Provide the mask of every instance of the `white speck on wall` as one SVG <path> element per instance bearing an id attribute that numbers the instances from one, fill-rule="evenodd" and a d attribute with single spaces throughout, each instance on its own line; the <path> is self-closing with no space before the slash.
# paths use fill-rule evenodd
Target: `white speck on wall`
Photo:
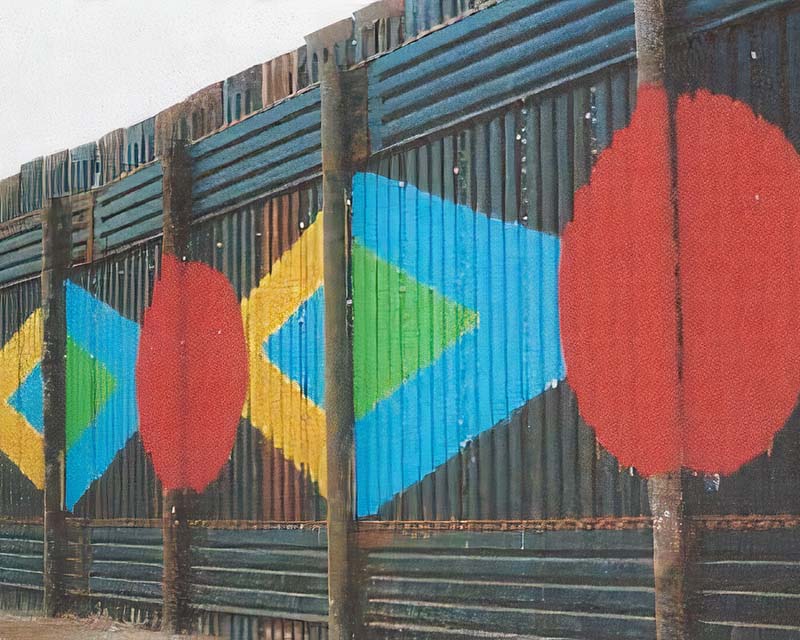
<path id="1" fill-rule="evenodd" d="M 22 162 L 98 139 L 107 132 L 142 121 L 208 85 L 303 45 L 305 35 L 350 15 L 370 0 L 242 0 L 235 2 L 222 0 L 1 0 L 0 5 L 0 83 L 3 93 L 0 110 L 0 178 L 17 173 Z"/>

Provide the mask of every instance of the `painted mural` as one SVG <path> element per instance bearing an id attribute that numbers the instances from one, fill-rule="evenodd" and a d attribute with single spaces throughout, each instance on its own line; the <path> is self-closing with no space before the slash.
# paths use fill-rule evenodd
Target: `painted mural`
<path id="1" fill-rule="evenodd" d="M 250 373 L 249 400 L 245 407 L 246 416 L 296 467 L 306 469 L 324 497 L 326 490 L 325 423 L 323 393 L 322 292 L 322 216 L 321 212 L 273 265 L 270 271 L 241 303 L 242 314 L 248 344 Z"/>
<path id="2" fill-rule="evenodd" d="M 195 333 L 204 346 L 198 352 L 202 371 L 216 370 L 220 376 L 216 390 L 243 378 L 242 399 L 235 393 L 226 394 L 238 407 L 234 413 L 248 419 L 292 464 L 308 473 L 325 496 L 325 428 L 323 406 L 322 216 L 321 212 L 295 243 L 290 246 L 250 295 L 236 303 L 236 324 L 225 313 L 220 327 L 199 327 Z M 67 354 L 67 508 L 72 509 L 94 480 L 100 478 L 133 434 L 139 430 L 142 414 L 152 427 L 142 438 L 165 486 L 189 486 L 200 491 L 215 478 L 231 450 L 221 445 L 219 411 L 212 416 L 195 449 L 210 445 L 215 453 L 224 452 L 214 464 L 180 465 L 188 437 L 177 436 L 182 446 L 166 446 L 180 429 L 176 420 L 171 434 L 163 434 L 163 403 L 176 396 L 160 389 L 175 376 L 164 363 L 165 342 L 178 336 L 177 327 L 159 321 L 158 295 L 144 317 L 152 326 L 144 359 L 139 355 L 142 337 L 139 324 L 124 317 L 79 286 L 69 281 L 66 285 L 68 337 Z M 0 407 L 0 449 L 40 489 L 43 485 L 41 341 L 41 313 L 35 311 L 0 352 L 0 388 L 6 399 Z M 229 296 L 234 295 L 223 275 L 203 265 L 197 265 L 202 272 L 198 322 L 209 316 L 209 281 L 208 273 L 216 274 L 226 284 L 214 287 L 216 300 L 227 290 Z M 213 349 L 220 336 L 217 332 L 241 333 L 246 346 L 242 361 L 234 357 L 236 349 Z M 220 402 L 203 381 L 199 390 L 218 410 Z M 222 421 L 229 425 L 229 441 L 238 422 Z M 168 317 L 177 318 L 175 309 L 169 308 Z"/>
<path id="3" fill-rule="evenodd" d="M 561 283 L 561 320 L 570 375 L 584 418 L 597 430 L 599 441 L 622 461 L 649 476 L 686 467 L 699 472 L 730 474 L 771 447 L 772 441 L 796 407 L 800 373 L 800 282 L 796 276 L 800 209 L 800 157 L 781 129 L 756 116 L 747 104 L 703 90 L 679 97 L 676 114 L 677 200 L 673 203 L 669 161 L 668 97 L 662 87 L 646 86 L 639 89 L 638 105 L 630 126 L 616 134 L 612 145 L 598 160 L 590 183 L 575 195 L 575 219 L 565 230 Z M 680 228 L 676 244 L 672 225 Z"/>
<path id="4" fill-rule="evenodd" d="M 206 265 L 195 261 L 182 261 L 174 255 L 164 254 L 162 261 L 162 270 L 155 284 L 152 303 L 145 313 L 136 364 L 136 382 L 141 438 L 165 489 L 192 489 L 199 493 L 217 478 L 233 447 L 248 383 L 247 350 L 237 297 L 230 283 L 221 273 Z"/>
<path id="5" fill-rule="evenodd" d="M 67 469 L 66 502 L 70 510 L 93 481 L 101 475 L 138 427 L 133 374 L 139 335 L 139 325 L 124 318 L 110 307 L 101 303 L 78 285 L 68 282 L 66 286 L 67 312 Z M 0 409 L 3 438 L 0 448 L 39 489 L 43 485 L 44 462 L 41 435 L 43 431 L 41 357 L 41 315 L 38 310 L 26 321 L 18 332 L 4 347 L 2 371 L 5 401 Z"/>
<path id="6" fill-rule="evenodd" d="M 4 399 L 0 405 L 0 449 L 40 490 L 43 486 L 44 474 L 43 441 L 42 437 L 43 427 L 40 363 L 42 346 L 41 312 L 37 310 L 30 316 L 0 350 L 0 395 Z"/>
<path id="7" fill-rule="evenodd" d="M 362 517 L 376 514 L 382 505 L 458 455 L 471 440 L 506 420 L 526 403 L 558 385 L 566 376 L 559 326 L 565 322 L 572 332 L 588 294 L 560 301 L 566 315 L 559 317 L 560 238 L 435 196 L 404 182 L 368 172 L 354 176 L 352 198 L 353 353 L 356 430 L 357 514 Z M 244 388 L 233 414 L 247 419 L 292 465 L 308 474 L 324 498 L 326 491 L 324 388 L 324 292 L 322 272 L 322 216 L 321 211 L 273 264 L 269 272 L 237 305 L 236 324 L 229 319 L 218 329 L 241 331 L 246 348 L 241 361 L 213 349 L 212 360 L 222 363 L 220 385 L 240 375 Z M 155 425 L 162 399 L 156 377 L 136 376 L 141 328 L 73 282 L 67 282 L 67 505 L 71 510 L 139 428 L 145 413 Z M 35 311 L 0 351 L 0 390 L 6 399 L 0 407 L 0 448 L 39 489 L 43 483 L 41 345 L 41 316 Z M 202 481 L 187 483 L 200 491 L 214 479 L 229 455 L 230 446 L 218 446 L 214 465 L 202 464 Z M 651 467 L 609 440 L 607 446 L 623 460 L 647 473 Z M 201 440 L 220 444 L 219 420 L 211 419 Z M 142 430 L 145 447 L 155 462 L 165 449 Z M 604 380 L 596 374 L 597 357 L 586 364 L 592 381 Z M 664 253 L 640 244 L 637 251 L 651 258 Z M 232 443 L 236 422 L 229 421 L 224 441 Z M 772 191 L 768 190 L 757 207 L 772 206 Z M 581 361 L 571 380 L 581 388 Z M 581 409 L 591 418 L 594 404 L 586 400 Z M 777 430 L 784 422 L 782 415 L 771 423 Z M 561 268 L 566 288 L 574 284 Z M 589 238 L 592 256 L 598 240 Z M 769 444 L 765 439 L 749 457 Z M 604 421 L 597 420 L 602 441 Z M 603 161 L 595 175 L 603 177 Z"/>
<path id="8" fill-rule="evenodd" d="M 667 213 L 664 234 L 652 234 L 652 219 L 626 247 L 635 249 L 642 285 L 632 289 L 603 288 L 602 268 L 593 269 L 590 283 L 581 264 L 602 257 L 598 245 L 610 250 L 636 229 L 629 214 L 618 232 L 607 220 L 605 241 L 585 229 L 575 252 L 562 261 L 560 238 L 436 196 L 406 182 L 371 173 L 354 176 L 352 198 L 353 353 L 356 430 L 357 514 L 370 517 L 396 496 L 447 463 L 477 437 L 508 419 L 520 408 L 566 378 L 559 323 L 569 332 L 564 349 L 574 353 L 570 381 L 581 400 L 581 411 L 622 464 L 648 474 L 671 466 L 646 454 L 678 455 L 685 440 L 675 429 L 661 431 L 660 439 L 632 437 L 633 425 L 647 423 L 634 411 L 605 420 L 602 406 L 625 406 L 616 378 L 599 375 L 598 365 L 622 356 L 625 341 L 603 333 L 587 317 L 617 317 L 604 309 L 583 313 L 590 303 L 633 309 L 641 299 L 671 309 L 673 292 L 662 287 L 664 273 L 671 273 Z M 228 367 L 219 384 L 239 375 L 245 388 L 232 415 L 243 417 L 297 469 L 306 472 L 324 498 L 326 491 L 324 388 L 324 293 L 322 269 L 322 212 L 299 229 L 298 238 L 278 256 L 258 285 L 236 302 L 236 322 L 225 325 L 242 331 L 246 351 L 241 360 L 216 352 L 211 357 Z M 141 340 L 139 324 L 126 318 L 72 281 L 67 284 L 67 506 L 71 509 L 139 429 L 143 413 L 160 416 L 158 376 L 135 379 Z M 38 488 L 43 483 L 41 345 L 41 313 L 33 312 L 0 351 L 0 449 Z M 567 227 L 567 240 L 576 236 L 592 212 L 613 211 L 603 204 L 604 176 L 615 176 L 631 161 L 653 184 L 630 192 L 628 206 L 633 210 L 653 207 L 652 198 L 665 200 L 664 171 L 641 129 L 658 116 L 659 103 L 640 98 L 638 115 L 597 164 L 591 185 L 576 195 L 576 223 Z M 772 219 L 773 245 L 785 250 L 754 253 L 750 271 L 740 259 L 737 279 L 763 271 L 781 256 L 792 262 L 784 216 L 794 214 L 780 203 L 794 202 L 790 186 L 798 181 L 769 178 L 756 185 L 740 181 L 743 212 L 737 225 Z M 727 430 L 729 460 L 684 459 L 692 468 L 729 473 L 766 448 L 792 408 L 793 387 L 790 376 L 760 405 L 773 417 L 754 416 L 751 444 L 743 448 L 742 421 L 729 417 L 716 425 Z M 797 155 L 781 133 L 729 99 L 700 94 L 695 101 L 682 103 L 683 122 L 708 121 L 720 110 L 739 118 L 752 139 L 770 147 L 767 177 L 797 173 Z M 635 376 L 640 389 L 652 372 L 674 371 L 673 363 L 659 361 L 657 345 L 675 340 L 669 322 L 646 327 L 637 320 L 641 374 Z M 756 286 L 758 304 L 739 300 L 730 303 L 757 310 L 761 321 L 779 322 L 774 335 L 794 335 L 779 323 L 795 320 L 764 314 L 792 292 Z M 739 356 L 768 350 L 787 360 L 779 369 L 789 372 L 797 350 L 745 340 L 732 334 Z M 200 491 L 217 476 L 231 449 L 218 446 L 218 458 L 192 486 Z M 701 136 L 685 134 L 679 139 L 703 159 L 709 151 Z M 142 431 L 145 447 L 155 462 L 164 449 Z M 673 390 L 646 393 L 650 402 L 675 400 Z M 792 267 L 776 261 L 773 282 L 793 283 L 780 272 Z M 217 420 L 210 420 L 203 441 L 221 437 Z M 757 371 L 762 361 L 757 356 L 735 370 Z M 692 448 L 706 457 L 719 450 L 705 444 Z M 232 443 L 237 423 L 229 421 L 224 441 Z M 652 405 L 637 407 L 649 415 L 661 415 Z M 735 225 L 725 232 L 732 238 L 743 237 Z M 602 290 L 616 290 L 612 298 L 598 298 Z M 619 274 L 613 269 L 605 275 L 612 284 Z M 719 396 L 704 382 L 702 393 Z M 706 366 L 714 358 L 688 360 Z M 745 399 L 749 375 L 740 384 Z M 648 314 L 649 321 L 664 321 L 658 314 Z M 714 218 L 711 227 L 722 230 L 722 222 Z M 697 202 L 703 211 L 720 209 Z M 696 380 L 711 380 L 698 370 Z M 644 171 L 649 156 L 656 164 Z M 747 246 L 736 253 L 747 257 Z M 620 201 L 615 191 L 608 201 Z"/>
<path id="9" fill-rule="evenodd" d="M 466 442 L 500 422 L 533 397 L 558 384 L 565 374 L 559 336 L 557 296 L 559 238 L 507 222 L 424 192 L 411 185 L 373 174 L 358 174 L 353 180 L 353 225 L 354 349 L 358 515 L 374 514 L 382 504 L 456 455 Z"/>

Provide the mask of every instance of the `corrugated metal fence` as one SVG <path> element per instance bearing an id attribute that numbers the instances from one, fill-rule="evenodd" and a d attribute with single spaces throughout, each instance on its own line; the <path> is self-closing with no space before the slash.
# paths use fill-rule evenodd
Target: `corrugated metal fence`
<path id="1" fill-rule="evenodd" d="M 632 3 L 627 0 L 560 1 L 509 0 L 479 9 L 469 3 L 407 0 L 403 14 L 358 14 L 352 38 L 338 48 L 342 58 L 367 67 L 371 156 L 353 181 L 355 346 L 361 609 L 369 637 L 407 638 L 555 636 L 572 638 L 651 637 L 653 624 L 652 550 L 646 482 L 603 449 L 583 422 L 561 360 L 552 298 L 559 234 L 572 215 L 573 192 L 587 182 L 595 158 L 629 120 L 636 101 Z M 41 253 L 39 211 L 51 196 L 100 188 L 75 200 L 75 258 L 70 289 L 83 310 L 69 334 L 97 336 L 80 347 L 101 355 L 103 341 L 138 332 L 160 268 L 162 205 L 158 129 L 186 117 L 195 172 L 190 256 L 223 272 L 240 298 L 248 334 L 258 337 L 278 375 L 269 378 L 269 395 L 249 398 L 230 459 L 217 480 L 198 498 L 195 510 L 192 595 L 199 631 L 245 638 L 324 638 L 327 609 L 325 503 L 315 430 L 323 423 L 314 328 L 323 290 L 320 270 L 321 149 L 316 54 L 303 49 L 215 84 L 201 98 L 77 149 L 26 164 L 18 176 L 0 182 L 0 307 L 4 421 L 0 425 L 0 516 L 16 520 L 0 525 L 0 601 L 5 609 L 40 607 L 41 478 L 30 452 L 40 443 L 26 385 L 34 367 Z M 800 634 L 796 603 L 796 523 L 788 514 L 800 514 L 800 424 L 795 414 L 775 439 L 772 449 L 729 478 L 695 477 L 689 502 L 694 514 L 781 514 L 758 520 L 767 531 L 743 532 L 723 518 L 701 528 L 699 547 L 700 638 L 731 638 L 735 627 L 774 639 Z M 79 611 L 104 608 L 128 619 L 156 622 L 160 604 L 162 489 L 137 433 L 135 397 L 122 394 L 107 432 L 94 433 L 90 472 L 72 504 L 70 590 Z M 688 1 L 684 10 L 693 32 L 683 52 L 690 90 L 702 86 L 743 99 L 800 147 L 800 11 L 791 2 Z M 262 337 L 257 306 L 293 295 L 294 287 L 302 291 L 281 327 Z M 74 397 L 91 407 L 117 390 L 94 363 Z M 121 352 L 101 365 L 111 372 L 132 372 Z"/>

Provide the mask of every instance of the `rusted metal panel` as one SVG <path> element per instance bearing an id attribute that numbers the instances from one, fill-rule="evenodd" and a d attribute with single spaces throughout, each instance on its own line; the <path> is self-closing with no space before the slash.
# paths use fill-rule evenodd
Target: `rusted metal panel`
<path id="1" fill-rule="evenodd" d="M 443 24 L 453 18 L 463 14 L 481 3 L 474 0 L 405 0 L 405 31 L 408 38 L 412 38 Z"/>
<path id="2" fill-rule="evenodd" d="M 0 180 L 0 222 L 7 221 L 20 215 L 20 203 L 19 199 L 20 195 L 19 191 L 20 187 L 20 174 L 16 174 Z"/>
<path id="3" fill-rule="evenodd" d="M 69 181 L 71 193 L 78 193 L 88 191 L 93 188 L 99 186 L 99 182 L 102 171 L 98 146 L 97 142 L 91 142 L 79 146 L 70 150 L 70 176 Z"/>
<path id="4" fill-rule="evenodd" d="M 355 36 L 355 21 L 351 18 L 346 18 L 327 26 L 325 30 L 332 30 L 336 39 L 336 43 L 332 48 L 333 55 L 337 65 L 342 68 L 352 65 L 356 59 L 357 40 Z M 321 41 L 311 35 L 306 37 L 306 51 L 310 85 L 319 82 L 321 71 L 324 46 Z"/>
<path id="5" fill-rule="evenodd" d="M 40 209 L 43 205 L 43 199 L 44 187 L 43 182 L 44 178 L 43 173 L 43 158 L 40 157 L 22 165 L 20 171 L 20 213 L 26 213 Z"/>
<path id="6" fill-rule="evenodd" d="M 324 624 L 250 616 L 208 611 L 204 610 L 197 612 L 195 627 L 198 633 L 239 640 L 328 640 L 327 628 Z"/>
<path id="7" fill-rule="evenodd" d="M 44 157 L 44 201 L 70 194 L 70 178 L 71 172 L 70 151 L 64 150 Z"/>
<path id="8" fill-rule="evenodd" d="M 404 37 L 403 25 L 404 5 L 403 0 L 378 0 L 354 13 L 354 19 L 355 61 L 365 60 L 377 54 L 384 53 L 399 46 L 402 42 Z"/>
<path id="9" fill-rule="evenodd" d="M 155 115 L 124 130 L 124 139 L 123 146 L 124 150 L 122 170 L 128 172 L 133 171 L 142 165 L 152 162 L 155 158 Z"/>
<path id="10" fill-rule="evenodd" d="M 125 130 L 120 128 L 106 134 L 101 137 L 98 141 L 98 150 L 100 158 L 100 174 L 97 182 L 98 186 L 114 181 L 126 170 Z"/>
<path id="11" fill-rule="evenodd" d="M 93 248 L 94 210 L 94 193 L 79 193 L 72 196 L 70 200 L 72 215 L 72 253 L 73 265 L 91 261 Z"/>
<path id="12" fill-rule="evenodd" d="M 262 99 L 262 65 L 256 65 L 228 78 L 223 83 L 222 96 L 224 111 L 224 121 L 226 125 L 236 122 L 253 112 L 260 110 L 263 104 Z"/>
<path id="13" fill-rule="evenodd" d="M 295 50 L 263 63 L 262 68 L 262 105 L 267 107 L 293 94 L 300 89 L 299 51 Z"/>
<path id="14" fill-rule="evenodd" d="M 171 139 L 180 139 L 190 141 L 198 140 L 222 127 L 223 119 L 222 82 L 218 82 L 196 92 L 181 102 L 157 114 L 155 120 L 155 156 L 159 157 Z"/>

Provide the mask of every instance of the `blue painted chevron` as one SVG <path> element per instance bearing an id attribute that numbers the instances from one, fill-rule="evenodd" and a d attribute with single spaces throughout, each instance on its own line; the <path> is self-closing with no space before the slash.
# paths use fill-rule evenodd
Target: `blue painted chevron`
<path id="1" fill-rule="evenodd" d="M 560 243 L 557 237 L 505 222 L 422 191 L 409 185 L 373 174 L 357 174 L 353 181 L 353 239 L 430 288 L 479 314 L 476 328 L 465 333 L 430 365 L 418 371 L 356 423 L 357 512 L 361 516 L 377 512 L 379 506 L 444 463 L 470 439 L 508 417 L 515 410 L 565 376 L 558 321 L 558 271 Z"/>
<path id="2" fill-rule="evenodd" d="M 67 507 L 71 510 L 95 479 L 99 478 L 138 428 L 138 414 L 135 387 L 135 367 L 139 338 L 139 324 L 125 318 L 109 306 L 101 302 L 79 286 L 71 282 L 66 282 L 67 311 L 67 331 L 70 338 L 90 356 L 99 360 L 116 382 L 107 399 L 92 421 L 67 451 L 67 470 L 66 499 Z"/>

